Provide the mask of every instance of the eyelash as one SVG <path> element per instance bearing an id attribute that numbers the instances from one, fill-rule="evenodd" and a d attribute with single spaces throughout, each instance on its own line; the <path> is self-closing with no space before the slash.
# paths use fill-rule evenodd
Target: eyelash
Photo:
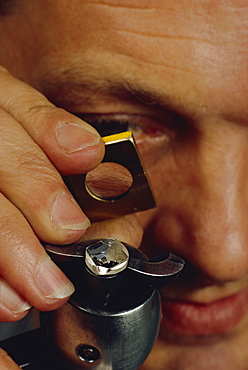
<path id="1" fill-rule="evenodd" d="M 95 119 L 89 120 L 91 119 L 86 119 L 86 121 L 98 131 L 101 136 L 107 136 L 113 134 L 119 133 L 125 131 L 133 131 L 133 132 L 137 131 L 141 131 L 143 129 L 138 125 L 133 123 L 127 120 L 107 119 L 102 118 L 104 119 Z"/>
<path id="2" fill-rule="evenodd" d="M 142 156 L 156 157 L 162 148 L 167 148 L 175 138 L 175 134 L 174 130 L 169 128 L 169 124 L 175 123 L 175 117 L 167 115 L 166 125 L 162 124 L 158 119 L 151 117 L 136 115 L 125 115 L 119 114 L 111 117 L 111 115 L 99 115 L 86 113 L 76 114 L 76 115 L 91 125 L 99 132 L 101 136 L 106 136 L 126 131 L 132 131 L 135 141 L 138 146 Z"/>

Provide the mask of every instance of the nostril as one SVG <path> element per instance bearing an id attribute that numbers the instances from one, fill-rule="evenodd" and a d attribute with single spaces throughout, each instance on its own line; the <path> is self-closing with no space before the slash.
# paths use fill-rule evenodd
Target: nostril
<path id="1" fill-rule="evenodd" d="M 221 284 L 220 282 L 205 274 L 199 269 L 198 269 L 190 263 L 186 261 L 184 269 L 181 274 L 181 277 L 186 285 L 190 286 L 191 289 L 200 289 L 209 287 L 217 284 Z"/>
<path id="2" fill-rule="evenodd" d="M 242 280 L 247 276 L 248 268 L 248 259 L 240 256 L 231 256 L 226 253 L 222 256 L 216 256 L 216 253 L 209 251 L 203 256 L 200 250 L 196 250 L 194 254 L 188 255 L 187 257 L 183 256 L 186 260 L 186 265 L 184 271 L 185 274 L 184 279 L 186 279 L 189 284 L 193 284 L 198 288 L 206 288 L 213 285 L 217 286 L 221 286 L 226 284 Z"/>

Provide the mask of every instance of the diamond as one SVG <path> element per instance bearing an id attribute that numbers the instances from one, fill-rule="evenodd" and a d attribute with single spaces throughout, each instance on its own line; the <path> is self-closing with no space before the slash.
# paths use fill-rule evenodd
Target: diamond
<path id="1" fill-rule="evenodd" d="M 87 247 L 85 253 L 85 262 L 88 268 L 96 275 L 113 275 L 122 271 L 127 267 L 128 262 L 129 258 L 129 254 L 127 249 L 124 244 L 120 242 L 113 238 L 99 240 L 93 244 Z"/>

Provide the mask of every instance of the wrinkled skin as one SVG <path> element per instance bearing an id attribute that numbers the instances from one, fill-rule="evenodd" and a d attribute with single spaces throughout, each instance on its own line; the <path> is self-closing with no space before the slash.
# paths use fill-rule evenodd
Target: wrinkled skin
<path id="1" fill-rule="evenodd" d="M 5 305 L 6 294 L 0 297 L 0 321 L 14 321 L 24 316 L 28 310 L 27 302 L 41 310 L 55 309 L 64 303 L 73 289 L 63 275 L 47 259 L 38 240 L 65 244 L 83 238 L 111 236 L 141 247 L 150 257 L 169 250 L 187 260 L 185 272 L 162 292 L 163 299 L 178 299 L 207 304 L 243 291 L 247 303 L 248 275 L 248 226 L 247 222 L 248 188 L 248 22 L 248 9 L 246 0 L 167 1 L 109 0 L 105 1 L 69 0 L 48 0 L 20 1 L 10 14 L 0 18 L 0 64 L 11 72 L 0 71 L 0 145 L 1 155 L 0 176 L 1 198 L 0 233 L 1 257 L 0 268 L 2 280 L 9 284 L 17 306 L 11 310 Z M 81 127 L 86 127 L 86 123 L 66 112 L 77 114 L 90 123 L 96 119 L 130 121 L 158 201 L 157 209 L 111 221 L 92 225 L 85 234 L 88 224 L 83 214 L 71 200 L 58 174 L 83 173 L 93 168 L 101 161 L 104 149 L 102 144 L 94 133 L 75 134 L 71 125 L 58 146 L 55 131 L 60 124 L 74 122 Z M 248 309 L 240 309 L 243 313 L 235 325 L 213 333 L 207 326 L 205 333 L 180 332 L 174 327 L 163 330 L 150 356 L 141 368 L 145 370 L 206 370 L 247 370 Z M 38 270 L 42 270 L 42 263 L 46 263 L 50 274 L 54 276 L 54 285 L 50 287 L 44 276 L 37 278 Z M 62 193 L 65 200 L 58 214 L 50 210 L 57 196 Z M 86 147 L 79 143 L 91 142 L 92 146 Z M 24 85 L 11 76 L 28 84 Z"/>

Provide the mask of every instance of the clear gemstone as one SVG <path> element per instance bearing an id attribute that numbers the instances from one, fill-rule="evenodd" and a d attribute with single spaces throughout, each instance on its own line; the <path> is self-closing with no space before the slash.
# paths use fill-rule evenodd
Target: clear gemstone
<path id="1" fill-rule="evenodd" d="M 126 268 L 128 263 L 129 255 L 128 251 L 124 244 L 112 238 L 107 239 L 103 239 L 91 245 L 86 248 L 85 258 L 85 262 L 87 266 L 94 274 L 99 275 L 113 275 L 122 271 Z"/>

